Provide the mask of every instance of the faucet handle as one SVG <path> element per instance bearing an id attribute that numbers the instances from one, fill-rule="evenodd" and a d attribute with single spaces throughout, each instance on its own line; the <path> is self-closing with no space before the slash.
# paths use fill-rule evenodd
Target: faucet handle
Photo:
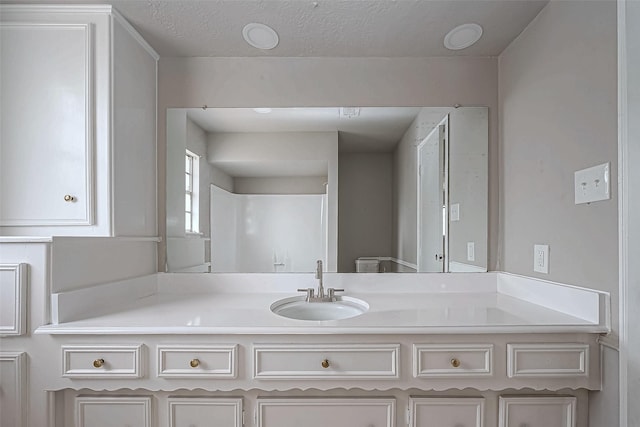
<path id="1" fill-rule="evenodd" d="M 332 288 L 328 288 L 328 294 L 329 298 L 333 299 L 335 296 L 335 292 L 342 292 L 346 291 L 344 289 Z"/>
<path id="2" fill-rule="evenodd" d="M 304 292 L 308 295 L 306 295 L 306 300 L 308 301 L 313 298 L 314 298 L 315 290 L 314 288 L 304 288 L 300 289 L 297 289 L 298 292 Z"/>

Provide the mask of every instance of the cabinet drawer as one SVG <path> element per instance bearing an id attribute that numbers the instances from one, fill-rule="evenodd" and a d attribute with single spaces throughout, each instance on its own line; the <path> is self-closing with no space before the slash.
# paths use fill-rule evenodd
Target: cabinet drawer
<path id="1" fill-rule="evenodd" d="M 395 379 L 399 377 L 398 360 L 399 344 L 388 344 L 364 345 L 254 345 L 253 350 L 253 377 L 259 379 L 325 379 L 329 378 L 376 379 Z"/>
<path id="2" fill-rule="evenodd" d="M 143 349 L 143 345 L 133 346 L 92 346 L 71 345 L 67 346 L 62 346 L 62 377 L 83 378 L 139 378 L 143 376 L 143 369 L 141 355 Z"/>
<path id="3" fill-rule="evenodd" d="M 447 398 L 430 398 L 410 397 L 410 403 L 411 413 L 409 426 L 414 427 L 436 427 L 445 426 L 468 427 L 484 427 L 484 398 L 469 398 L 465 397 Z"/>
<path id="4" fill-rule="evenodd" d="M 201 346 L 174 346 L 166 345 L 164 346 L 158 346 L 157 359 L 157 375 L 160 377 L 198 377 L 209 378 L 213 377 L 222 378 L 235 378 L 237 374 L 237 346 L 233 345 Z"/>
<path id="5" fill-rule="evenodd" d="M 492 376 L 493 344 L 415 344 L 413 361 L 414 377 L 447 377 L 470 376 Z"/>
<path id="6" fill-rule="evenodd" d="M 518 377 L 588 377 L 589 355 L 589 346 L 585 344 L 563 344 L 550 343 L 546 344 L 507 344 L 508 355 L 507 362 L 507 373 L 509 378 Z"/>

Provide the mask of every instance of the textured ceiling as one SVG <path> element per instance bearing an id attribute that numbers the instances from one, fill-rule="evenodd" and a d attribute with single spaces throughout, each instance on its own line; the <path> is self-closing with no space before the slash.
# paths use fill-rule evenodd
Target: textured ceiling
<path id="1" fill-rule="evenodd" d="M 483 56 L 497 56 L 520 33 L 548 1 L 516 0 L 245 0 L 72 0 L 2 0 L 2 3 L 82 3 L 111 4 L 128 19 L 161 56 L 230 57 L 263 56 L 288 57 L 418 57 L 460 55 Z M 456 26 L 468 22 L 475 22 L 484 28 L 483 37 L 474 46 L 455 52 L 444 49 L 443 39 L 447 32 Z M 242 28 L 249 22 L 265 23 L 275 29 L 280 37 L 280 44 L 272 50 L 264 51 L 249 47 L 242 38 Z"/>

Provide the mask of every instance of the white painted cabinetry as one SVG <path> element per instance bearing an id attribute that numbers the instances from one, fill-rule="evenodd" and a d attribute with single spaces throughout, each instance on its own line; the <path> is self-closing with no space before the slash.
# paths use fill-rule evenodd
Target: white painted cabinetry
<path id="1" fill-rule="evenodd" d="M 243 423 L 243 410 L 242 399 L 238 398 L 203 398 L 193 397 L 189 398 L 171 397 L 168 398 L 169 416 L 169 427 L 242 427 Z"/>
<path id="2" fill-rule="evenodd" d="M 156 236 L 156 70 L 158 56 L 127 22 L 109 6 L 50 6 L 0 5 L 0 90 L 2 94 L 0 113 L 0 209 L 0 236 Z"/>
<path id="3" fill-rule="evenodd" d="M 152 421 L 152 398 L 147 396 L 141 397 L 130 396 L 126 397 L 97 396 L 80 396 L 76 398 L 76 427 L 151 427 L 154 425 Z"/>
<path id="4" fill-rule="evenodd" d="M 0 354 L 0 424 L 4 426 L 24 426 L 27 422 L 27 410 L 28 406 L 27 397 L 27 367 L 26 354 L 23 352 L 8 352 L 2 351 Z"/>
<path id="5" fill-rule="evenodd" d="M 484 421 L 485 399 L 481 398 L 468 398 L 464 397 L 448 398 L 421 398 L 411 397 L 410 402 L 411 419 L 409 423 L 410 427 L 484 427 Z"/>
<path id="6" fill-rule="evenodd" d="M 257 406 L 257 427 L 324 427 L 328 426 L 337 427 L 392 427 L 396 426 L 395 417 L 395 399 L 385 398 L 296 398 L 270 399 L 258 399 Z"/>
<path id="7" fill-rule="evenodd" d="M 576 427 L 576 397 L 550 397 L 530 396 L 528 397 L 501 397 L 499 403 L 499 427 Z"/>

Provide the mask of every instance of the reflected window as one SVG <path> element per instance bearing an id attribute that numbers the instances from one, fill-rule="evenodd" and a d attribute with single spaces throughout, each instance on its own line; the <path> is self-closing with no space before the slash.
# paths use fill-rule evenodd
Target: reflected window
<path id="1" fill-rule="evenodd" d="M 199 187 L 198 176 L 199 156 L 186 149 L 185 162 L 185 231 L 188 233 L 199 233 L 199 218 L 197 206 L 199 197 L 198 192 Z"/>

